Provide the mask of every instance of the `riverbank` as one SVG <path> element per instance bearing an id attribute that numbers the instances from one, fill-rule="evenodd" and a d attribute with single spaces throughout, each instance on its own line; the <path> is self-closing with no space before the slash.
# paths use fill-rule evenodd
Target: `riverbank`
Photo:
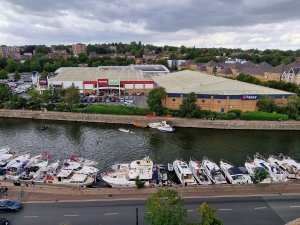
<path id="1" fill-rule="evenodd" d="M 150 117 L 127 115 L 119 115 L 97 114 L 80 113 L 60 112 L 46 112 L 40 111 L 18 110 L 8 110 L 0 109 L 0 117 L 7 118 L 15 118 L 32 119 L 41 120 L 64 121 L 72 121 L 83 122 L 98 123 L 121 124 L 131 124 L 135 122 L 140 122 L 145 123 L 156 122 L 164 120 L 168 121 L 177 127 L 201 128 L 220 129 L 238 129 L 261 130 L 300 130 L 300 121 L 254 121 L 232 120 L 203 120 L 199 119 L 177 118 L 155 117 Z"/>
<path id="2" fill-rule="evenodd" d="M 54 186 L 43 184 L 37 184 L 34 186 L 25 187 L 27 186 L 13 186 L 12 182 L 2 180 L 1 185 L 6 185 L 8 188 L 8 198 L 13 199 L 19 199 L 26 202 L 36 202 L 51 201 L 55 202 L 64 201 L 74 201 L 79 200 L 86 201 L 105 200 L 138 199 L 146 199 L 159 189 L 157 188 L 148 188 L 142 189 L 130 188 L 126 189 L 108 188 L 79 188 L 58 186 Z M 300 182 L 295 181 L 282 184 L 262 184 L 256 185 L 252 184 L 246 185 L 214 185 L 204 186 L 182 187 L 171 187 L 175 190 L 183 197 L 186 198 L 230 196 L 252 196 L 275 195 L 283 195 L 300 194 Z"/>

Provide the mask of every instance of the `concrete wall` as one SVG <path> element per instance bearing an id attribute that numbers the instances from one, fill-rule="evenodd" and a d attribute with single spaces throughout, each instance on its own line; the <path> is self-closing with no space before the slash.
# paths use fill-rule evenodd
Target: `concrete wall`
<path id="1" fill-rule="evenodd" d="M 166 120 L 171 123 L 175 126 L 180 127 L 202 128 L 221 129 L 245 129 L 268 130 L 300 130 L 300 122 L 296 121 L 250 121 L 234 120 L 230 121 L 222 120 L 206 120 L 196 119 L 176 118 L 172 118 L 158 117 L 150 118 L 142 116 L 129 116 L 97 114 L 72 113 L 60 112 L 44 112 L 38 111 L 16 110 L 0 110 L 0 117 L 13 118 L 21 118 L 43 120 L 77 121 L 84 122 L 106 123 L 119 124 L 131 124 L 134 122 L 141 122 L 145 123 L 163 121 L 161 120 Z"/>

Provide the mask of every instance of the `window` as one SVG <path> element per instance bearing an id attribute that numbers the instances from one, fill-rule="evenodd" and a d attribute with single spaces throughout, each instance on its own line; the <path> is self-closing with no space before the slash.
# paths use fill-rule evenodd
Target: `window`
<path id="1" fill-rule="evenodd" d="M 221 108 L 221 113 L 224 113 L 224 108 Z"/>
<path id="2" fill-rule="evenodd" d="M 205 100 L 202 100 L 202 103 L 205 103 Z"/>
<path id="3" fill-rule="evenodd" d="M 288 73 L 288 82 L 291 82 L 292 81 L 293 73 Z"/>
<path id="4" fill-rule="evenodd" d="M 221 102 L 221 100 L 218 100 L 219 105 Z"/>
<path id="5" fill-rule="evenodd" d="M 172 101 L 176 101 L 175 97 L 174 99 L 173 97 Z"/>

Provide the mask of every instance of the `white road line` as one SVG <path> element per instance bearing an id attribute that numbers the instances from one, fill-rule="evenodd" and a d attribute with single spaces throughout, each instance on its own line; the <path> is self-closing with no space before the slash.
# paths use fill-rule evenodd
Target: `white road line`
<path id="1" fill-rule="evenodd" d="M 24 218 L 38 218 L 40 216 L 24 216 Z"/>
<path id="2" fill-rule="evenodd" d="M 231 211 L 233 209 L 219 209 L 219 211 Z"/>
<path id="3" fill-rule="evenodd" d="M 66 217 L 76 217 L 80 215 L 78 215 L 63 215 Z"/>
<path id="4" fill-rule="evenodd" d="M 300 208 L 300 206 L 288 206 L 291 208 Z"/>
<path id="5" fill-rule="evenodd" d="M 195 210 L 190 209 L 192 210 L 186 210 L 189 212 L 193 212 Z"/>
<path id="6" fill-rule="evenodd" d="M 257 207 L 253 209 L 256 209 L 254 210 L 266 209 L 268 207 Z"/>
<path id="7" fill-rule="evenodd" d="M 120 214 L 118 213 L 105 213 L 104 215 L 107 216 Z"/>

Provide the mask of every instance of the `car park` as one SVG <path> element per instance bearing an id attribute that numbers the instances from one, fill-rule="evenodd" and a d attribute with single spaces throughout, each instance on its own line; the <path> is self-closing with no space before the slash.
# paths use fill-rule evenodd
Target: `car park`
<path id="1" fill-rule="evenodd" d="M 1 199 L 0 202 L 0 212 L 15 212 L 19 211 L 22 207 L 23 206 L 21 202 L 19 201 L 15 201 L 7 199 Z"/>

